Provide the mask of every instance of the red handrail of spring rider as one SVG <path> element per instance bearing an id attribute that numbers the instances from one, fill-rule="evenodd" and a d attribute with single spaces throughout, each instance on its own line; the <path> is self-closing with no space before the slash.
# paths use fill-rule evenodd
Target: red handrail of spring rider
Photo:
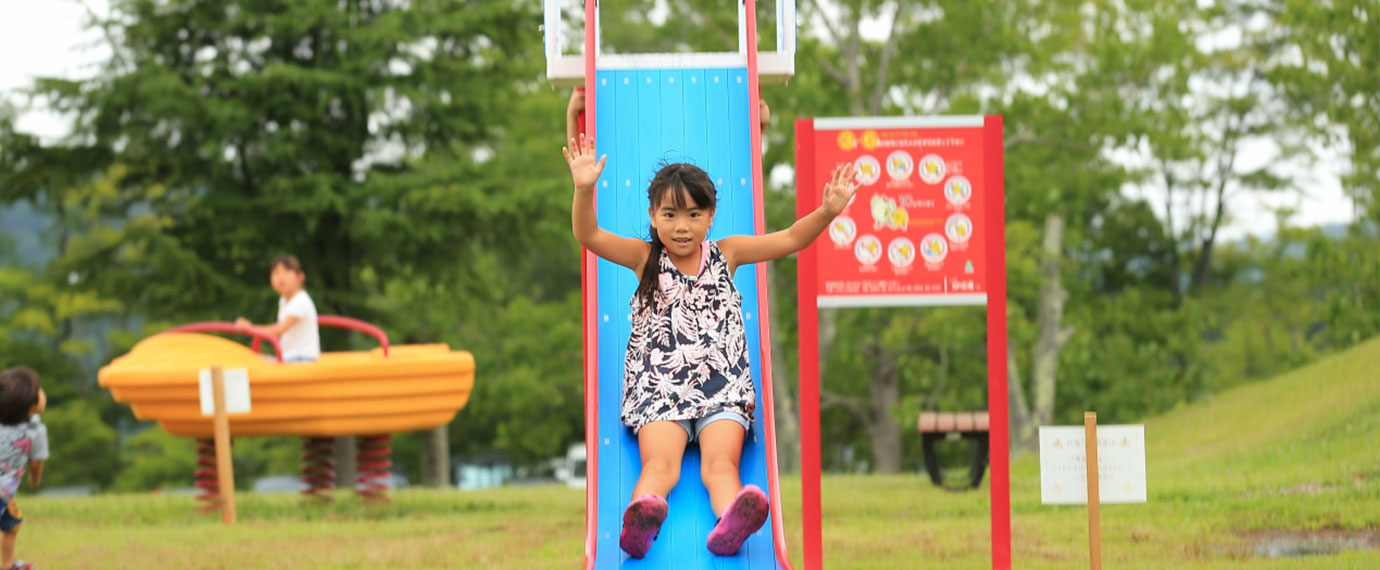
<path id="1" fill-rule="evenodd" d="M 390 345 L 387 335 L 382 329 L 370 323 L 354 318 L 335 315 L 322 315 L 317 318 L 318 326 L 325 326 L 356 331 L 371 335 L 379 342 L 383 356 L 388 358 Z"/>
<path id="2" fill-rule="evenodd" d="M 232 323 L 220 322 L 199 322 L 178 326 L 159 334 L 180 333 L 193 333 L 210 332 L 239 334 L 253 337 L 253 349 L 257 353 L 261 341 L 266 339 L 273 346 L 275 355 L 278 362 L 282 363 L 282 354 L 281 347 L 277 338 L 251 329 L 246 329 L 238 327 Z"/>
<path id="3" fill-rule="evenodd" d="M 266 340 L 273 346 L 276 360 L 282 363 L 282 353 L 278 338 L 249 329 L 244 329 L 236 326 L 232 323 L 220 322 L 199 322 L 176 327 L 164 333 L 174 333 L 212 332 L 242 334 L 253 338 L 251 348 L 255 353 L 259 352 L 262 341 Z M 386 334 L 379 327 L 361 320 L 337 315 L 322 315 L 317 318 L 318 325 L 357 331 L 371 335 L 378 340 L 384 357 L 388 357 L 390 344 Z"/>

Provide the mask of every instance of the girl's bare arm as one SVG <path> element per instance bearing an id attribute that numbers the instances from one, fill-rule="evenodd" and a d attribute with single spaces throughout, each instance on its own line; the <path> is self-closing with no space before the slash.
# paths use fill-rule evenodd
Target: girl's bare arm
<path id="1" fill-rule="evenodd" d="M 807 247 L 827 228 L 829 223 L 844 209 L 860 187 L 856 180 L 856 170 L 853 165 L 836 167 L 831 181 L 825 187 L 823 204 L 814 211 L 798 220 L 789 228 L 764 235 L 742 235 L 725 238 L 718 243 L 731 269 L 735 270 L 738 266 L 773 260 L 789 255 Z"/>
<path id="2" fill-rule="evenodd" d="M 650 244 L 642 240 L 618 236 L 598 226 L 594 202 L 594 187 L 606 163 L 606 156 L 595 160 L 595 139 L 579 135 L 578 139 L 572 138 L 569 146 L 562 149 L 571 170 L 574 184 L 574 199 L 572 207 L 572 231 L 577 240 L 586 248 L 600 257 L 638 272 L 645 263 L 650 251 Z"/>

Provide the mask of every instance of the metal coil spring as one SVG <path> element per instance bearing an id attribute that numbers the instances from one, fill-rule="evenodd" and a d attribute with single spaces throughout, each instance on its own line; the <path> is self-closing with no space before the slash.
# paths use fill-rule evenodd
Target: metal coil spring
<path id="1" fill-rule="evenodd" d="M 201 439 L 196 441 L 196 457 L 195 486 L 201 491 L 196 497 L 200 504 L 199 509 L 208 512 L 220 509 L 222 501 L 219 491 L 219 484 L 214 441 L 209 439 Z"/>
<path id="2" fill-rule="evenodd" d="M 302 492 L 309 501 L 329 502 L 333 497 L 327 491 L 334 489 L 336 479 L 334 454 L 334 440 L 330 438 L 303 438 L 301 458 L 303 462 L 301 469 L 302 475 L 300 480 L 308 486 Z"/>
<path id="3" fill-rule="evenodd" d="M 387 481 L 390 476 L 391 460 L 391 435 L 362 436 L 358 437 L 358 461 L 357 492 L 366 503 L 389 500 L 387 493 L 389 486 Z"/>

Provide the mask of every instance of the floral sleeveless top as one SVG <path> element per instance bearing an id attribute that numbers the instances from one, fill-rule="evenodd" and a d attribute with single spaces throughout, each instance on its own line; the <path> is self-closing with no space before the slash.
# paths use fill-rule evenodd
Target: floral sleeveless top
<path id="1" fill-rule="evenodd" d="M 653 421 L 693 420 L 724 411 L 737 412 L 752 422 L 756 396 L 749 366 L 748 347 L 741 305 L 742 299 L 734 284 L 729 266 L 715 242 L 705 241 L 701 245 L 702 254 L 699 275 L 683 275 L 663 249 L 660 255 L 659 289 L 655 294 L 653 306 L 648 308 L 636 294 L 632 301 L 632 328 L 627 348 L 621 420 L 635 431 Z"/>

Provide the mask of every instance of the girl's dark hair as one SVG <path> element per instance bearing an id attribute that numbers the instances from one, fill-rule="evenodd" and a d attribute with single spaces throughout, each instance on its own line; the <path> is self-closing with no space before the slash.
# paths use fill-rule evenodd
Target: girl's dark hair
<path id="1" fill-rule="evenodd" d="M 280 265 L 289 270 L 301 273 L 303 272 L 300 261 L 294 255 L 284 254 L 274 258 L 269 267 L 270 271 L 279 266 Z"/>
<path id="2" fill-rule="evenodd" d="M 28 367 L 18 366 L 0 372 L 0 424 L 7 425 L 18 425 L 30 421 L 30 412 L 39 401 L 40 379 L 37 373 Z"/>
<path id="3" fill-rule="evenodd" d="M 648 187 L 648 200 L 654 217 L 665 199 L 677 208 L 687 207 L 686 196 L 700 209 L 713 211 L 717 203 L 717 193 L 714 185 L 708 174 L 702 168 L 686 163 L 663 163 Z M 647 308 L 653 306 L 655 294 L 659 285 L 660 256 L 664 246 L 654 227 L 649 229 L 651 249 L 642 273 L 636 294 Z"/>

